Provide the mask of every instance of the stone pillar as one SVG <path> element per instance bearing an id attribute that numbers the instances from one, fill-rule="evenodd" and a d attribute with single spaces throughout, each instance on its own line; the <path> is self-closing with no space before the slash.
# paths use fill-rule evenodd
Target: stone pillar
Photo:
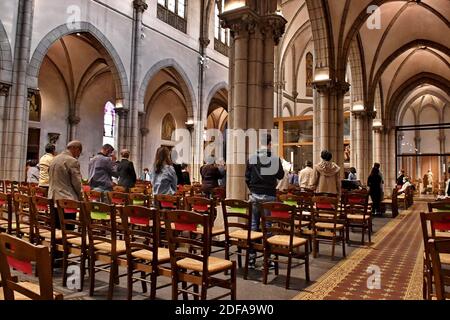
<path id="1" fill-rule="evenodd" d="M 316 162 L 320 161 L 320 152 L 323 150 L 329 150 L 333 155 L 334 161 L 342 168 L 344 167 L 344 135 L 343 126 L 344 116 L 343 99 L 345 94 L 349 89 L 349 84 L 345 82 L 341 82 L 329 80 L 317 82 L 313 83 L 318 95 L 319 109 L 317 103 L 314 108 L 315 127 L 316 131 L 314 135 L 316 139 L 320 136 L 320 150 L 315 149 Z M 344 172 L 342 169 L 341 174 L 343 177 Z"/>
<path id="2" fill-rule="evenodd" d="M 143 108 L 139 104 L 139 93 L 141 74 L 142 43 L 141 34 L 143 14 L 148 7 L 145 0 L 133 0 L 133 6 L 134 10 L 133 15 L 133 33 L 131 54 L 130 99 L 130 115 L 128 119 L 128 127 L 129 125 L 128 134 L 127 145 L 131 153 L 130 159 L 138 166 L 139 154 L 138 148 L 139 142 L 139 110 Z"/>
<path id="3" fill-rule="evenodd" d="M 274 14 L 276 7 L 268 6 L 266 1 L 259 1 L 247 6 L 224 12 L 221 17 L 224 27 L 230 28 L 233 40 L 230 50 L 230 84 L 229 129 L 273 129 L 274 104 L 274 49 L 283 33 L 286 21 L 282 16 Z M 242 199 L 246 198 L 247 191 L 245 181 L 245 164 L 236 160 L 248 159 L 249 151 L 248 146 L 241 149 L 231 135 L 227 143 L 228 164 L 227 173 L 227 197 L 231 198 Z"/>
<path id="4" fill-rule="evenodd" d="M 118 135 L 119 133 L 118 142 L 118 147 L 122 149 L 127 148 L 127 144 L 128 128 L 128 118 L 129 109 L 121 108 L 117 108 L 116 107 L 115 112 L 118 117 L 117 116 L 118 126 Z"/>
<path id="5" fill-rule="evenodd" d="M 77 133 L 78 125 L 81 121 L 81 118 L 74 114 L 70 114 L 68 118 L 69 130 L 69 135 L 68 140 L 71 141 L 77 139 Z"/>
<path id="6" fill-rule="evenodd" d="M 5 164 L 6 170 L 4 178 L 12 180 L 24 180 L 28 130 L 27 88 L 27 69 L 30 56 L 34 7 L 34 0 L 19 0 L 15 45 L 12 87 L 10 104 L 6 111 L 7 122 L 6 120 L 7 132 L 4 137 L 5 151 Z"/>
<path id="7" fill-rule="evenodd" d="M 395 132 L 395 127 L 391 127 L 387 129 L 386 138 L 387 141 L 386 146 L 386 156 L 385 154 L 386 163 L 385 184 L 389 191 L 395 186 L 397 174 L 396 165 L 397 160 L 396 155 L 396 140 L 397 138 Z"/>
<path id="8" fill-rule="evenodd" d="M 0 141 L 4 141 L 3 139 L 5 135 L 6 113 L 6 107 L 10 89 L 10 85 L 6 84 L 0 83 Z M 4 164 L 5 156 L 5 152 L 4 145 L 5 147 L 4 143 L 0 144 L 0 179 L 4 179 L 5 168 Z"/>

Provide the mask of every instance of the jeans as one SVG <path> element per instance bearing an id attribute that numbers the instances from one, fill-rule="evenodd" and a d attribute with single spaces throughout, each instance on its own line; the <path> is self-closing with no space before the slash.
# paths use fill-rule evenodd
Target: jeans
<path id="1" fill-rule="evenodd" d="M 272 196 L 256 194 L 251 194 L 249 198 L 252 205 L 252 214 L 251 231 L 260 231 L 261 213 L 265 214 L 265 216 L 270 216 L 270 212 L 267 211 L 263 213 L 262 205 L 263 203 L 272 202 L 276 202 L 276 197 Z M 249 250 L 250 255 L 253 260 L 255 255 L 255 250 Z M 270 227 L 272 223 L 267 222 L 265 227 Z"/>

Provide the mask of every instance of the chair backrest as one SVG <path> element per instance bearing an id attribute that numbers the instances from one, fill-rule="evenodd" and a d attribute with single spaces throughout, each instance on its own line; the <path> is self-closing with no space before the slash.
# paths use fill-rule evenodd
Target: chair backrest
<path id="1" fill-rule="evenodd" d="M 35 233 L 36 243 L 41 245 L 41 241 L 45 238 L 41 237 L 41 232 L 50 232 L 52 244 L 55 240 L 55 233 L 56 229 L 55 222 L 55 213 L 53 200 L 43 197 L 33 196 L 31 200 L 32 204 L 32 208 L 34 211 L 35 224 L 34 225 L 35 229 Z"/>
<path id="2" fill-rule="evenodd" d="M 338 215 L 338 200 L 336 196 L 314 196 L 313 200 L 315 208 L 314 211 L 314 219 L 316 222 L 319 221 L 332 220 L 332 222 L 337 223 Z"/>
<path id="3" fill-rule="evenodd" d="M 145 186 L 136 186 L 132 188 L 130 188 L 130 194 L 145 194 L 146 190 Z"/>
<path id="4" fill-rule="evenodd" d="M 193 196 L 197 196 L 202 197 L 204 195 L 202 189 L 202 185 L 195 184 L 197 185 L 193 185 L 191 191 L 191 195 Z"/>
<path id="5" fill-rule="evenodd" d="M 147 207 L 139 206 L 128 206 L 120 208 L 121 219 L 122 223 L 122 228 L 124 231 L 124 239 L 126 244 L 128 260 L 132 258 L 131 253 L 136 250 L 147 250 L 152 252 L 152 261 L 157 262 L 158 260 L 158 250 L 160 243 L 159 233 L 160 231 L 160 221 L 159 212 L 155 209 L 151 209 Z"/>
<path id="6" fill-rule="evenodd" d="M 163 211 L 163 214 L 165 222 L 166 234 L 169 246 L 172 270 L 178 270 L 177 263 L 180 259 L 189 258 L 201 262 L 203 266 L 203 274 L 207 273 L 208 260 L 211 250 L 211 244 L 210 229 L 212 222 L 211 216 L 195 212 L 182 210 L 175 210 L 173 211 Z M 190 232 L 182 232 L 185 231 L 195 231 L 198 227 L 202 227 L 204 231 L 203 234 L 193 239 Z"/>
<path id="7" fill-rule="evenodd" d="M 89 190 L 84 192 L 84 200 L 90 202 L 101 202 L 102 200 L 102 192 L 93 190 Z"/>
<path id="8" fill-rule="evenodd" d="M 299 196 L 294 194 L 283 194 L 279 196 L 279 198 L 280 202 L 291 206 L 300 207 L 303 199 Z"/>
<path id="9" fill-rule="evenodd" d="M 143 193 L 130 193 L 129 196 L 129 205 L 142 206 L 146 207 L 150 207 L 150 197 L 147 195 Z"/>
<path id="10" fill-rule="evenodd" d="M 111 191 L 113 192 L 107 192 L 110 203 L 117 206 L 125 206 L 129 204 L 129 194 L 124 192 Z"/>
<path id="11" fill-rule="evenodd" d="M 1 227 L 8 233 L 11 234 L 12 232 L 12 224 L 13 208 L 12 195 L 10 194 L 4 193 L 0 193 L 0 221 L 5 221 L 7 224 Z"/>
<path id="12" fill-rule="evenodd" d="M 116 213 L 116 209 L 114 205 L 110 205 L 98 202 L 83 202 L 82 207 L 83 215 L 89 239 L 89 245 L 92 246 L 98 241 L 111 244 L 111 251 L 112 253 L 116 252 L 116 238 L 117 234 Z"/>
<path id="13" fill-rule="evenodd" d="M 204 214 L 208 214 L 212 216 L 214 220 L 213 221 L 215 220 L 217 216 L 216 203 L 214 200 L 202 197 L 194 196 L 189 196 L 185 198 L 185 206 L 186 210 Z"/>
<path id="14" fill-rule="evenodd" d="M 124 193 L 126 192 L 126 188 L 125 187 L 116 185 L 116 186 L 113 187 L 113 191 L 116 192 Z"/>
<path id="15" fill-rule="evenodd" d="M 0 193 L 6 193 L 5 183 L 4 180 L 0 180 Z"/>
<path id="16" fill-rule="evenodd" d="M 224 225 L 226 233 L 225 233 L 227 238 L 231 228 L 235 228 L 248 231 L 247 237 L 248 241 L 250 238 L 251 230 L 252 208 L 252 204 L 246 201 L 234 199 L 227 199 L 222 201 L 222 210 L 224 218 Z"/>
<path id="17" fill-rule="evenodd" d="M 1 281 L 3 288 L 5 300 L 15 300 L 14 291 L 33 300 L 47 300 L 62 299 L 61 295 L 55 297 L 53 293 L 53 289 L 50 254 L 48 248 L 43 246 L 36 246 L 10 235 L 4 234 L 0 234 L 0 267 Z M 20 282 L 16 281 L 11 275 L 10 267 L 29 275 L 33 274 L 33 269 L 32 264 L 34 262 L 39 280 L 39 291 L 31 290 Z"/>
<path id="18" fill-rule="evenodd" d="M 342 202 L 343 207 L 345 210 L 345 214 L 369 216 L 370 214 L 369 209 L 368 211 L 369 193 L 365 190 L 357 190 L 343 193 Z"/>
<path id="19" fill-rule="evenodd" d="M 25 185 L 21 185 L 17 188 L 19 188 L 19 193 L 24 195 L 31 196 L 31 191 L 29 186 Z"/>
<path id="20" fill-rule="evenodd" d="M 72 238 L 81 238 L 81 245 L 83 248 L 86 244 L 86 229 L 83 217 L 83 213 L 81 207 L 81 202 L 78 201 L 61 199 L 56 201 L 59 220 L 60 222 L 60 228 L 62 232 L 63 244 L 67 246 L 67 239 Z"/>
<path id="21" fill-rule="evenodd" d="M 444 255 L 450 256 L 450 239 L 442 240 L 430 239 L 428 244 L 430 248 L 432 265 L 436 296 L 437 300 L 446 300 L 447 297 L 450 297 L 450 294 L 447 294 L 445 288 L 450 286 L 450 269 L 446 268 L 442 268 L 441 258 L 443 254 Z"/>
<path id="22" fill-rule="evenodd" d="M 44 197 L 48 197 L 48 189 L 46 188 L 36 186 L 31 188 L 31 195 L 33 196 Z"/>
<path id="23" fill-rule="evenodd" d="M 217 187 L 212 190 L 212 196 L 215 201 L 219 204 L 220 203 L 224 200 L 225 200 L 226 196 L 226 189 L 223 187 Z"/>
<path id="24" fill-rule="evenodd" d="M 29 196 L 18 193 L 14 193 L 13 199 L 14 203 L 14 207 L 16 220 L 16 235 L 20 236 L 24 234 L 23 230 L 28 224 L 30 227 L 29 234 L 31 242 L 34 238 L 34 232 L 33 228 L 34 222 L 34 212 L 31 208 L 31 199 Z"/>
<path id="25" fill-rule="evenodd" d="M 155 195 L 155 201 L 156 207 L 160 210 L 177 210 L 181 209 L 181 199 L 179 196 L 173 195 L 165 195 L 161 194 L 159 195 Z"/>
<path id="26" fill-rule="evenodd" d="M 274 202 L 262 203 L 262 208 L 270 212 L 270 215 L 262 214 L 261 217 L 261 222 L 263 234 L 265 239 L 270 236 L 277 235 L 290 235 L 290 248 L 292 248 L 292 243 L 295 230 L 294 223 L 297 211 L 296 207 L 282 203 Z"/>
<path id="27" fill-rule="evenodd" d="M 440 200 L 433 202 L 429 202 L 428 205 L 428 210 L 429 212 L 442 211 L 450 211 L 450 199 L 442 199 L 444 200 Z"/>

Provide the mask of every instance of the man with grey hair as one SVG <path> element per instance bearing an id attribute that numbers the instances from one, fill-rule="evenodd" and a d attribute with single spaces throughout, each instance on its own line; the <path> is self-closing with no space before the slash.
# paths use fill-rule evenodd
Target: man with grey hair
<path id="1" fill-rule="evenodd" d="M 82 152 L 82 145 L 80 141 L 71 141 L 67 146 L 66 150 L 54 158 L 49 167 L 49 188 L 48 197 L 56 201 L 61 199 L 65 199 L 78 201 L 81 200 L 81 191 L 82 189 L 80 165 L 78 159 Z"/>

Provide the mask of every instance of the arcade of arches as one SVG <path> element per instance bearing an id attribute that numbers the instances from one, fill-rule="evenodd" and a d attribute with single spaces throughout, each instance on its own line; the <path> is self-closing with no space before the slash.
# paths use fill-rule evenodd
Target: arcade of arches
<path id="1" fill-rule="evenodd" d="M 80 158 L 82 174 L 86 179 L 89 159 L 98 152 L 103 142 L 110 142 L 117 150 L 128 148 L 137 171 L 152 167 L 156 150 L 161 145 L 172 146 L 176 145 L 175 129 L 190 129 L 193 136 L 192 156 L 188 164 L 194 181 L 201 181 L 199 166 L 203 163 L 204 133 L 205 129 L 278 129 L 278 154 L 290 163 L 294 171 L 301 171 L 306 160 L 320 162 L 320 152 L 325 149 L 332 152 L 334 161 L 348 172 L 351 167 L 356 168 L 359 179 L 365 184 L 375 161 L 381 164 L 387 193 L 395 187 L 398 170 L 404 169 L 421 194 L 425 189 L 423 178 L 430 169 L 433 173 L 433 194 L 444 192 L 450 160 L 450 8 L 448 0 L 222 0 L 149 1 L 143 0 L 60 0 L 7 0 L 0 2 L 0 161 L 0 179 L 24 181 L 26 160 L 40 158 L 47 142 L 55 142 L 59 153 L 71 139 L 83 142 L 83 153 Z M 245 166 L 231 163 L 227 166 L 227 197 L 243 199 L 248 193 L 244 176 Z M 236 153 L 235 140 L 226 141 L 226 155 Z"/>

